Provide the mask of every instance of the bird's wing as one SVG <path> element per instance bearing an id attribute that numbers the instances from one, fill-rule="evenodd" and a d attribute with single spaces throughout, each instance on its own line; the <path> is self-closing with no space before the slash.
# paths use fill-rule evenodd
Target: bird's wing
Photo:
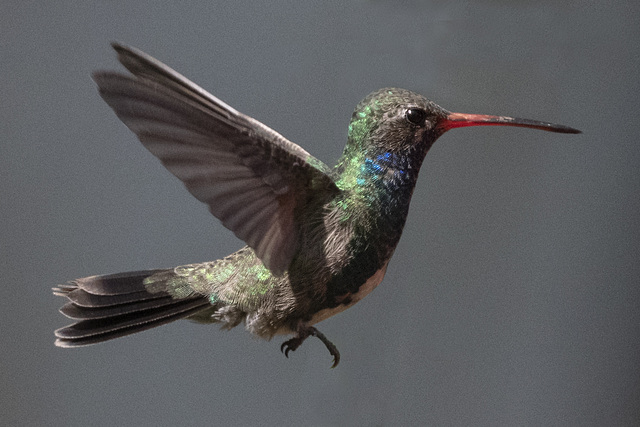
<path id="1" fill-rule="evenodd" d="M 329 168 L 300 147 L 261 123 L 235 110 L 159 61 L 134 48 L 113 44 L 121 62 L 134 76 L 111 72 L 97 72 L 93 74 L 101 95 L 122 121 L 135 133 L 146 148 L 162 161 L 163 165 L 183 182 L 189 191 L 199 200 L 207 204 L 211 213 L 251 247 L 262 261 L 277 276 L 286 270 L 296 250 L 298 239 L 298 221 L 296 216 L 302 206 L 312 197 L 338 191 Z"/>

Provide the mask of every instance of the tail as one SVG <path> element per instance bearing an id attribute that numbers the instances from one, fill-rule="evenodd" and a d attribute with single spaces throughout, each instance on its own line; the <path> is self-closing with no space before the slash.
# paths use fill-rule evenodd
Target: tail
<path id="1" fill-rule="evenodd" d="M 100 276 L 94 276 L 78 279 L 66 285 L 61 285 L 53 289 L 54 295 L 66 297 L 69 301 L 60 310 L 65 316 L 80 321 L 55 331 L 56 340 L 55 344 L 60 347 L 75 347 L 93 344 L 132 334 L 180 319 L 188 317 L 211 306 L 206 298 L 195 295 L 180 299 L 176 299 L 166 292 L 151 293 L 146 290 L 143 280 L 149 276 L 168 270 L 148 270 Z"/>

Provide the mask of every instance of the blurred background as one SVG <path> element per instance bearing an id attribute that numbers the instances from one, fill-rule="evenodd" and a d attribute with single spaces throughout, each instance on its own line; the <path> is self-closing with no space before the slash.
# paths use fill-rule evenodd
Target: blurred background
<path id="1" fill-rule="evenodd" d="M 182 1 L 4 2 L 0 8 L 0 267 L 3 279 L 0 288 L 0 424 L 65 426 L 160 425 L 537 425 L 637 425 L 640 421 L 640 157 L 639 82 L 640 4 L 633 2 L 470 1 L 224 2 Z M 287 359 L 280 352 L 281 336 L 269 342 L 250 337 L 240 326 L 229 333 L 184 321 L 102 345 L 72 350 L 54 348 L 53 330 L 69 323 L 57 310 L 64 301 L 50 294 L 50 287 L 82 276 L 178 265 L 220 258 L 242 246 L 136 139 L 99 97 L 89 74 L 96 69 L 121 69 L 108 42 L 116 40 L 133 45 L 160 59 L 240 111 L 257 118 L 332 166 L 342 152 L 352 109 L 369 91 L 394 85 L 420 92 L 451 111 L 507 115 L 557 122 L 583 130 L 583 135 L 566 135 L 511 128 L 467 128 L 446 133 L 427 154 L 404 233 L 383 283 L 363 302 L 318 326 L 340 349 L 343 361 L 332 371 L 330 357 L 320 340 L 310 340 Z"/>

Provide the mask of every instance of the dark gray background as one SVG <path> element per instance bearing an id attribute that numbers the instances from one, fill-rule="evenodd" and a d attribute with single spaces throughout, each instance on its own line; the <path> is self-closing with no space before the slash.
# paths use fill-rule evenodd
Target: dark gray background
<path id="1" fill-rule="evenodd" d="M 0 424 L 5 425 L 465 425 L 633 425 L 640 419 L 639 130 L 640 9 L 637 2 L 482 1 L 457 3 L 360 1 L 304 4 L 297 2 L 205 2 L 4 2 L 0 9 L 0 113 L 1 316 Z M 113 39 L 134 45 L 159 58 L 236 108 L 264 122 L 331 165 L 344 147 L 348 119 L 357 102 L 373 89 L 394 85 L 421 92 L 452 111 L 511 115 L 559 122 L 583 130 L 579 136 L 510 128 L 471 128 L 449 132 L 437 142 L 425 161 L 403 237 L 381 286 L 359 305 L 319 325 L 342 352 L 341 366 L 331 371 L 329 354 L 318 340 L 310 340 L 287 360 L 279 351 L 281 338 L 266 342 L 250 337 L 241 327 L 229 333 L 183 321 L 122 340 L 72 351 L 53 347 L 53 330 L 68 323 L 57 311 L 63 300 L 50 295 L 50 286 L 83 276 L 212 260 L 238 249 L 243 244 L 224 228 L 137 141 L 99 97 L 88 74 L 96 68 L 119 68 L 108 42 Z"/>

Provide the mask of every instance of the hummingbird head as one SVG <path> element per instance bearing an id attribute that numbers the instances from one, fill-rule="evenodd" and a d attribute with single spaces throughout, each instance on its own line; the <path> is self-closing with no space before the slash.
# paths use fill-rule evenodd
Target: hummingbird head
<path id="1" fill-rule="evenodd" d="M 359 152 L 390 152 L 396 154 L 408 154 L 418 151 L 424 153 L 445 130 L 437 125 L 446 119 L 448 112 L 419 94 L 407 90 L 395 88 L 384 88 L 370 94 L 359 103 L 354 112 L 349 127 L 349 146 Z"/>
<path id="2" fill-rule="evenodd" d="M 421 165 L 426 153 L 436 139 L 446 130 L 438 126 L 446 119 L 448 112 L 420 95 L 403 89 L 385 88 L 372 93 L 360 102 L 353 113 L 349 128 L 347 144 L 336 168 L 340 178 L 336 184 L 342 189 L 352 189 L 368 198 L 375 197 L 397 196 L 401 187 L 405 193 L 406 199 L 410 198 Z"/>
<path id="3" fill-rule="evenodd" d="M 389 151 L 393 153 L 409 153 L 417 150 L 425 154 L 438 137 L 448 130 L 460 127 L 477 126 L 517 126 L 563 133 L 580 133 L 580 131 L 566 126 L 526 119 L 488 115 L 455 113 L 448 111 L 421 95 L 404 89 L 392 88 L 384 88 L 370 94 L 359 103 L 354 112 L 349 127 L 349 141 L 359 152 L 376 151 Z"/>
<path id="4" fill-rule="evenodd" d="M 395 88 L 384 88 L 370 94 L 359 103 L 354 112 L 349 126 L 348 141 L 342 156 L 337 166 L 337 172 L 342 178 L 337 184 L 342 188 L 366 187 L 367 184 L 373 184 L 382 191 L 392 191 L 400 187 L 412 187 L 426 153 L 440 135 L 451 129 L 470 126 L 517 126 L 564 133 L 581 133 L 577 129 L 545 122 L 501 116 L 455 113 L 448 111 L 421 95 L 407 90 Z"/>

